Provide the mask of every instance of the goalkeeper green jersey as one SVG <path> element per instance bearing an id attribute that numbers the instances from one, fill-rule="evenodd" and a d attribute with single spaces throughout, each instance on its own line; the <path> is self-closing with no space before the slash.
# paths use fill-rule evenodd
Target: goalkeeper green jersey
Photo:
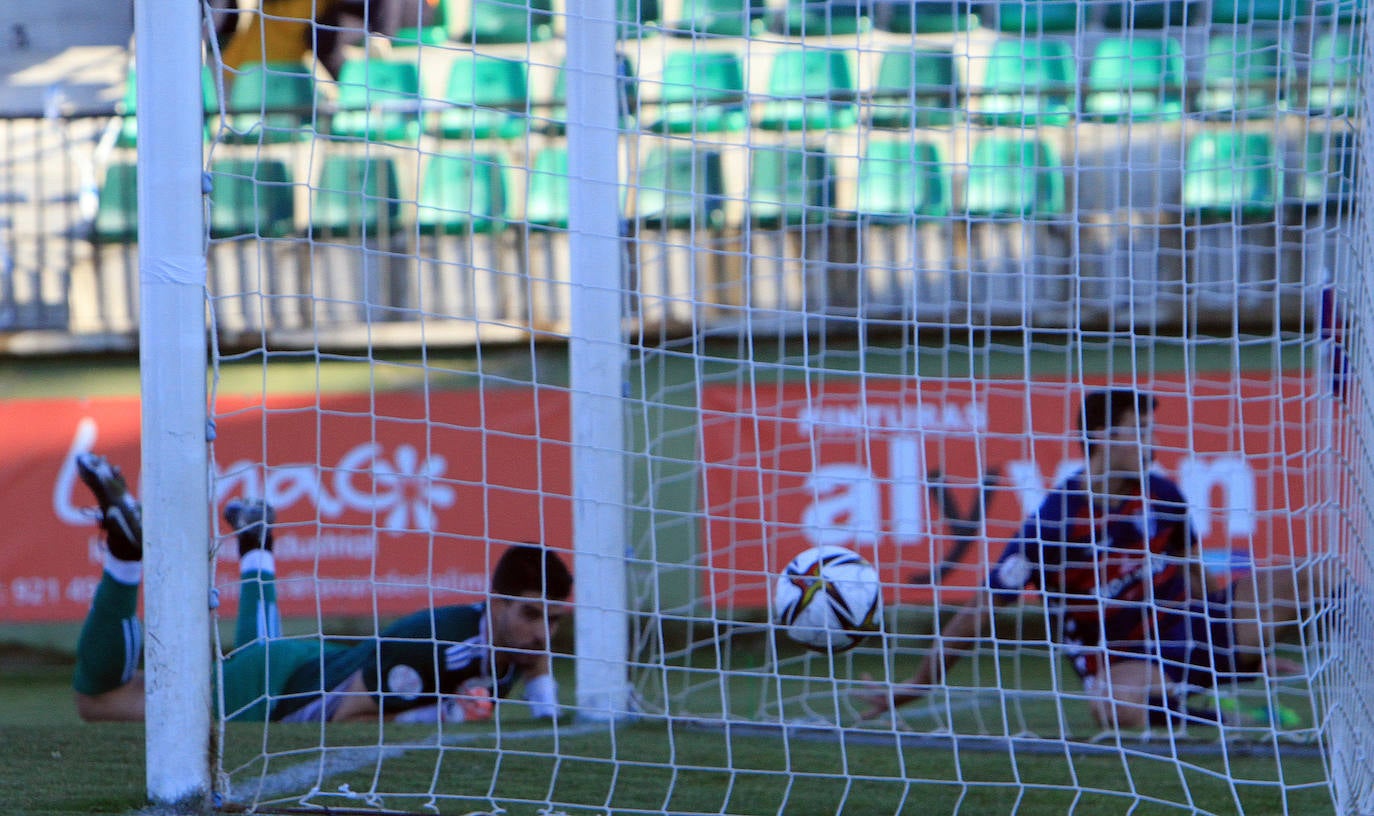
<path id="1" fill-rule="evenodd" d="M 272 720 L 309 721 L 329 719 L 343 698 L 338 694 L 355 672 L 360 672 L 365 686 L 385 717 L 440 701 L 438 695 L 480 682 L 493 696 L 506 696 L 520 676 L 515 667 L 497 679 L 493 677 L 491 648 L 487 628 L 486 605 L 481 603 L 421 610 L 391 623 L 380 635 L 348 642 L 294 641 L 299 648 L 281 650 L 279 660 L 267 659 L 266 691 L 276 698 L 269 713 Z M 275 649 L 292 644 L 290 640 L 263 648 Z M 285 677 L 284 682 L 273 682 L 272 676 Z"/>

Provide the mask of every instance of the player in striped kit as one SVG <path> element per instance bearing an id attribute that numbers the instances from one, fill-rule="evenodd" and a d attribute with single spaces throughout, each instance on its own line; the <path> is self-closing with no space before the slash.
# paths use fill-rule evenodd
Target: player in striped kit
<path id="1" fill-rule="evenodd" d="M 1256 679 L 1265 673 L 1284 674 L 1301 668 L 1271 653 L 1274 626 L 1292 620 L 1297 612 L 1292 582 L 1268 581 L 1256 573 L 1210 593 L 1183 495 L 1171 480 L 1151 470 L 1154 397 L 1129 389 L 1108 389 L 1086 395 L 1080 419 L 1088 465 L 1056 486 L 992 565 L 986 585 L 941 629 L 938 646 L 925 656 L 910 681 L 867 697 L 866 719 L 883 715 L 892 708 L 924 696 L 962 656 L 962 649 L 985 630 L 992 606 L 1017 602 L 1027 587 L 1040 591 L 1051 632 L 1084 684 L 1097 723 L 1108 728 L 1139 728 L 1185 714 L 1205 721 L 1255 719 L 1255 712 L 1227 710 L 1210 701 L 1201 708 L 1189 703 L 1189 695 L 1212 690 L 1222 681 Z"/>
<path id="2" fill-rule="evenodd" d="M 223 659 L 220 702 L 228 720 L 330 721 L 385 718 L 391 720 L 431 723 L 490 718 L 496 698 L 506 697 L 520 681 L 536 717 L 557 716 L 557 687 L 550 670 L 548 643 L 567 613 L 573 578 L 557 553 L 538 545 L 518 544 L 504 551 L 493 571 L 488 602 L 421 609 L 387 626 L 377 637 L 356 638 L 344 644 L 317 636 L 282 638 L 276 600 L 272 529 L 275 514 L 269 505 L 255 501 L 229 503 L 224 518 L 237 533 L 242 593 L 236 622 L 236 647 Z M 84 454 L 77 458 L 77 472 L 97 499 L 108 546 L 105 567 L 80 637 L 74 681 L 78 711 L 84 720 L 141 720 L 145 713 L 140 628 L 136 613 L 142 554 L 141 510 L 117 469 L 99 456 Z"/>

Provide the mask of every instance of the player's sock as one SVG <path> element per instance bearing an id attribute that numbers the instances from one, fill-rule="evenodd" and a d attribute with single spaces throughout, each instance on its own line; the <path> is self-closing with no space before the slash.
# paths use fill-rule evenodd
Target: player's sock
<path id="1" fill-rule="evenodd" d="M 142 635 L 137 610 L 141 565 L 137 562 L 122 561 L 110 557 L 98 585 L 79 637 L 77 648 L 77 663 L 73 684 L 76 691 L 89 695 L 97 695 L 117 688 L 130 680 L 141 659 Z"/>
<path id="2" fill-rule="evenodd" d="M 236 620 L 235 641 L 237 646 L 242 646 L 257 640 L 278 637 L 281 633 L 281 623 L 275 588 L 275 565 L 273 553 L 265 549 L 252 549 L 240 558 L 240 603 Z"/>

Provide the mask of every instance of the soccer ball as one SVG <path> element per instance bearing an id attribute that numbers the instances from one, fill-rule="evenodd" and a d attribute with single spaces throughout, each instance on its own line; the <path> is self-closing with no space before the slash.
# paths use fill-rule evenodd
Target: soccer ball
<path id="1" fill-rule="evenodd" d="M 853 648 L 877 629 L 881 610 L 881 587 L 877 570 L 858 554 L 843 547 L 827 545 L 809 549 L 796 556 L 787 566 L 777 581 L 773 601 L 774 618 L 791 639 L 817 651 L 842 652 Z"/>

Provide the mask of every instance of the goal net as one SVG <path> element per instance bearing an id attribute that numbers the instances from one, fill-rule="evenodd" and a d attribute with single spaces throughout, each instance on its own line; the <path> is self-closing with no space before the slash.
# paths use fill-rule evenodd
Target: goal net
<path id="1" fill-rule="evenodd" d="M 218 520 L 213 574 L 220 623 L 216 797 L 227 807 L 535 813 L 1092 812 L 1373 812 L 1368 437 L 1360 378 L 1368 344 L 1367 195 L 1362 2 L 927 2 L 923 0 L 427 0 L 391 5 L 262 0 L 206 10 L 206 209 L 215 500 L 265 498 L 276 510 L 272 571 L 240 557 L 233 532 Z M 882 613 L 852 650 L 807 648 L 773 612 L 788 561 L 825 544 L 857 554 L 877 569 Z M 571 618 L 551 639 L 556 712 L 503 671 L 543 650 L 494 623 L 490 575 L 502 553 L 525 541 L 557 550 L 574 571 Z M 491 717 L 395 716 L 460 698 L 435 682 L 467 661 L 498 700 Z M 432 638 L 386 639 L 403 614 L 475 603 L 482 625 L 457 640 L 429 614 Z M 1095 426 L 1083 407 L 1105 388 L 1153 397 L 1152 430 L 1117 411 Z M 431 654 L 431 674 L 383 671 L 397 648 Z M 232 686 L 252 650 L 256 692 Z M 356 673 L 334 673 L 344 649 L 356 655 Z"/>

